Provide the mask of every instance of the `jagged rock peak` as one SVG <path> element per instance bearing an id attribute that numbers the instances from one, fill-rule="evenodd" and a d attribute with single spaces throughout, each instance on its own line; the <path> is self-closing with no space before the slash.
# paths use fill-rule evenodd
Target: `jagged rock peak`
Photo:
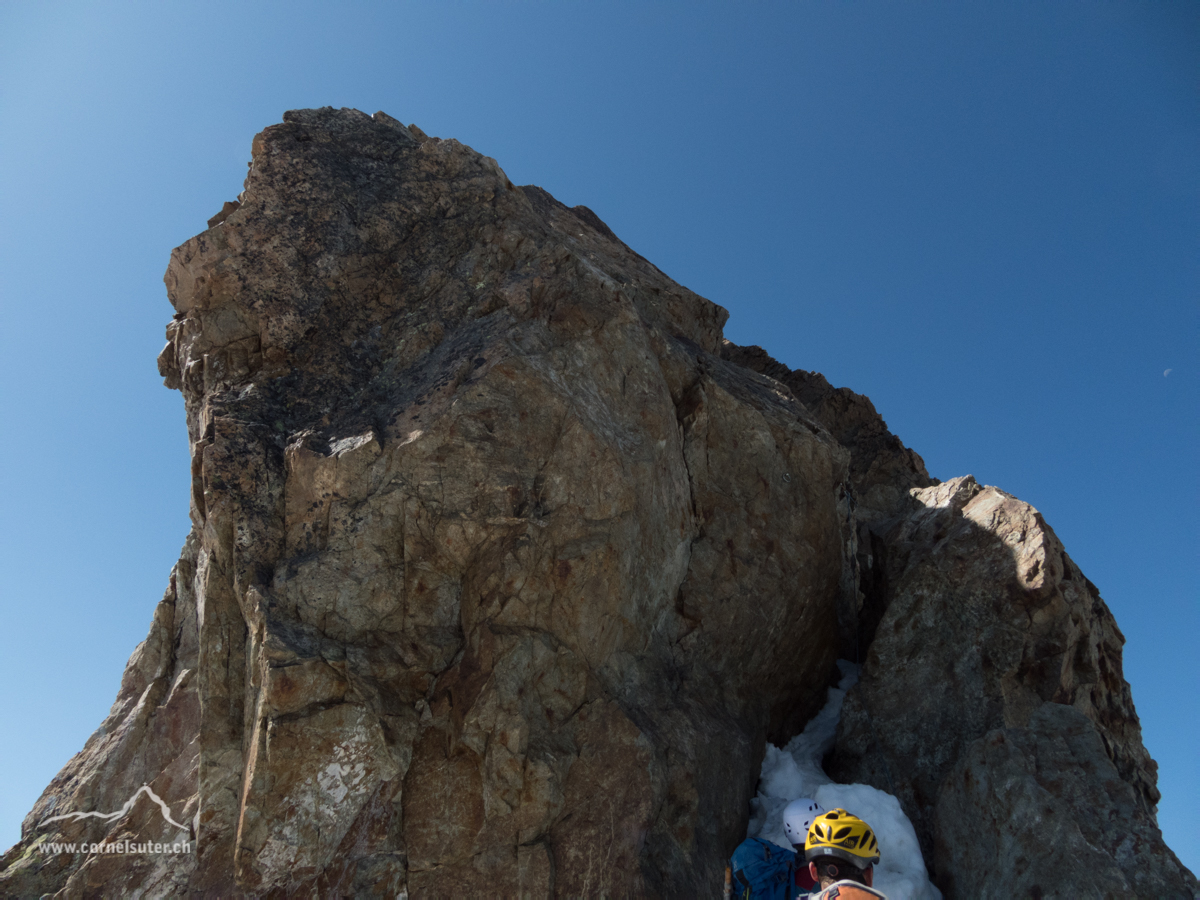
<path id="1" fill-rule="evenodd" d="M 622 243 L 590 209 L 563 205 L 538 187 L 515 187 L 493 159 L 385 115 L 328 109 L 293 111 L 254 138 L 245 190 L 172 254 L 165 281 L 174 312 L 158 369 L 184 397 L 192 461 L 191 532 L 107 720 L 43 793 L 0 869 L 3 896 L 128 894 L 230 896 L 713 896 L 744 829 L 766 741 L 785 742 L 821 707 L 837 655 L 865 658 L 832 763 L 901 797 L 940 884 L 961 894 L 1048 884 L 1062 857 L 1031 858 L 1023 812 L 1049 795 L 1056 829 L 1095 848 L 1094 871 L 1116 871 L 1132 888 L 1195 889 L 1153 824 L 1154 774 L 1120 670 L 1120 636 L 1107 609 L 1032 509 L 971 479 L 937 484 L 864 398 L 722 339 L 725 310 L 676 283 Z M 1141 843 L 1133 856 L 1077 802 L 1099 784 Z M 48 851 L 49 844 L 127 841 L 187 842 L 183 856 Z M 914 703 L 936 702 L 937 741 L 908 715 Z M 979 824 L 989 802 L 1013 812 L 1002 829 Z M 996 792 L 1017 777 L 1030 801 Z"/>
<path id="2" fill-rule="evenodd" d="M 111 770 L 116 759 L 194 821 L 195 854 L 146 871 L 75 861 L 35 873 L 19 866 L 2 877 L 40 890 L 91 890 L 102 873 L 128 892 L 169 884 L 197 892 L 383 891 L 427 895 L 667 894 L 714 885 L 744 825 L 763 742 L 793 734 L 820 705 L 837 650 L 839 606 L 853 604 L 846 452 L 781 384 L 719 358 L 725 310 L 676 284 L 626 246 L 588 209 L 568 208 L 537 187 L 516 188 L 491 158 L 384 117 L 332 109 L 292 112 L 254 139 L 252 165 L 237 207 L 173 252 L 165 281 L 176 312 L 159 365 L 167 384 L 184 392 L 193 463 L 192 531 L 144 652 L 130 662 L 129 687 L 105 728 L 123 739 L 98 738 L 67 766 L 26 822 L 31 841 L 50 807 L 119 808 L 132 782 Z M 104 829 L 92 819 L 70 828 L 94 836 Z"/>

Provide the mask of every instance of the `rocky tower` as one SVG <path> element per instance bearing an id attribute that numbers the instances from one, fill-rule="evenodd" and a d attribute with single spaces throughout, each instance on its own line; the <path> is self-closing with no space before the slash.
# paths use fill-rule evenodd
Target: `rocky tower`
<path id="1" fill-rule="evenodd" d="M 1120 669 L 1120 636 L 1105 606 L 1030 507 L 967 479 L 937 486 L 863 398 L 721 340 L 725 310 L 679 286 L 621 243 L 588 208 L 567 208 L 536 187 L 515 188 L 493 160 L 380 114 L 326 109 L 293 112 L 255 138 L 245 193 L 173 254 L 165 281 L 176 312 L 159 365 L 168 385 L 184 392 L 192 454 L 192 529 L 146 641 L 133 653 L 110 717 L 45 791 L 0 867 L 3 896 L 132 894 L 218 896 L 716 896 L 726 856 L 742 837 L 765 740 L 784 741 L 820 706 L 836 655 L 865 654 L 863 682 L 851 697 L 834 765 L 898 793 L 919 830 L 939 882 L 968 896 L 978 884 L 1012 887 L 1012 867 L 1062 866 L 1033 839 L 1022 803 L 1053 804 L 1056 825 L 1116 887 L 1190 891 L 1195 884 L 1162 843 L 1153 819 L 1154 775 Z M 195 852 L 178 856 L 41 853 L 49 841 L 194 840 Z M 935 741 L 896 699 L 950 673 L 968 687 L 930 696 L 947 706 Z M 145 783 L 169 806 L 182 832 L 145 799 L 121 817 L 47 820 L 76 811 L 117 811 Z M 1102 798 L 1137 827 L 1133 844 L 1079 806 L 1079 797 Z M 980 817 L 980 806 L 1000 802 L 1004 819 Z M 946 609 L 965 622 L 945 632 Z"/>

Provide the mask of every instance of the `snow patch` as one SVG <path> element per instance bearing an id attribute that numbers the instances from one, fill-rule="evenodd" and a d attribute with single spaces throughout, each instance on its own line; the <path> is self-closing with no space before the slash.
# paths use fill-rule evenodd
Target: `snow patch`
<path id="1" fill-rule="evenodd" d="M 791 847 L 784 830 L 782 816 L 784 808 L 794 799 L 806 797 L 816 800 L 824 809 L 843 808 L 867 822 L 879 840 L 881 861 L 875 868 L 874 885 L 892 900 L 941 900 L 940 891 L 930 883 L 914 829 L 894 796 L 868 785 L 856 784 L 834 784 L 821 767 L 821 761 L 833 747 L 845 694 L 858 680 L 859 666 L 840 659 L 838 665 L 842 676 L 836 688 L 828 688 L 827 704 L 784 749 L 768 744 L 761 771 L 757 795 L 752 801 L 747 837 L 759 837 L 784 847 Z"/>

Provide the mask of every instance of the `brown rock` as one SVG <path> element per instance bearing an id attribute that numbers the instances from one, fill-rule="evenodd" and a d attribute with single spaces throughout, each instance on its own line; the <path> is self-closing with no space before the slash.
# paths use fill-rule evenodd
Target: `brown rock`
<path id="1" fill-rule="evenodd" d="M 913 511 L 896 521 L 885 535 L 888 601 L 857 686 L 846 696 L 831 773 L 836 780 L 866 782 L 895 794 L 915 826 L 936 883 L 970 895 L 969 885 L 1001 884 L 990 868 L 972 868 L 981 855 L 973 852 L 951 867 L 948 850 L 934 855 L 933 846 L 963 849 L 963 841 L 939 828 L 963 828 L 961 820 L 934 810 L 975 809 L 981 796 L 954 797 L 980 777 L 978 741 L 998 729 L 1027 729 L 1036 715 L 1041 724 L 1062 719 L 1048 704 L 1073 707 L 1090 726 L 1129 793 L 1147 841 L 1157 841 L 1148 858 L 1161 861 L 1171 857 L 1155 825 L 1156 766 L 1142 744 L 1139 723 L 1121 667 L 1122 634 L 1094 586 L 1084 577 L 1036 509 L 969 476 L 913 492 Z M 1056 814 L 1080 822 L 1094 814 L 1088 805 L 1065 794 Z M 1001 857 L 994 871 L 1009 871 L 1032 862 L 1026 857 Z M 1033 819 L 1008 828 L 1025 833 L 1026 850 L 1038 825 Z M 1038 865 L 1056 865 L 1056 854 L 1045 851 Z M 957 765 L 968 765 L 969 773 L 949 777 Z M 1127 860 L 1113 857 L 1112 864 L 1124 870 Z M 1164 868 L 1155 878 L 1174 879 Z"/>
<path id="2" fill-rule="evenodd" d="M 211 229 L 223 222 L 234 212 L 240 207 L 240 201 L 226 201 L 223 205 L 221 211 L 207 221 L 207 225 Z"/>
<path id="3" fill-rule="evenodd" d="M 537 187 L 515 188 L 493 160 L 384 115 L 329 109 L 293 112 L 255 138 L 245 192 L 172 256 L 165 280 L 175 313 L 158 366 L 168 386 L 183 391 L 192 456 L 191 534 L 108 719 L 42 795 L 0 868 L 0 895 L 399 896 L 714 896 L 744 827 L 766 739 L 782 744 L 820 707 L 835 656 L 869 651 L 860 685 L 848 696 L 834 766 L 846 778 L 895 788 L 944 884 L 964 896 L 1054 885 L 1024 822 L 1041 803 L 1056 833 L 1097 848 L 1089 867 L 1142 891 L 1191 884 L 1154 827 L 1155 775 L 1120 668 L 1120 633 L 1101 600 L 1033 508 L 969 478 L 933 486 L 920 458 L 889 432 L 869 400 L 722 339 L 726 311 L 676 284 L 620 242 L 591 209 L 565 206 Z M 195 847 L 182 857 L 43 852 L 47 841 L 178 840 Z M 1120 843 L 1120 828 L 1082 821 L 1087 803 L 1128 824 L 1137 847 Z M 65 813 L 118 811 L 135 796 L 130 810 L 109 820 L 57 818 Z M 181 830 L 138 790 L 145 784 L 163 799 Z M 986 826 L 979 811 L 999 803 L 1007 824 Z"/>
<path id="4" fill-rule="evenodd" d="M 892 434 L 868 397 L 855 393 L 847 388 L 833 388 L 821 373 L 790 369 L 773 359 L 759 346 L 742 347 L 725 340 L 720 351 L 722 357 L 772 378 L 787 386 L 793 394 L 828 431 L 850 451 L 850 471 L 855 503 L 855 516 L 860 523 L 871 525 L 905 511 L 909 502 L 908 493 L 911 488 L 923 488 L 935 483 L 929 476 L 921 457 Z"/>
<path id="5" fill-rule="evenodd" d="M 812 416 L 850 452 L 850 489 L 839 500 L 858 526 L 843 546 L 844 570 L 851 578 L 842 588 L 843 602 L 838 606 L 839 656 L 857 662 L 863 658 L 889 600 L 883 535 L 897 516 L 908 512 L 911 502 L 909 490 L 939 483 L 928 475 L 923 460 L 891 433 L 869 399 L 846 388 L 833 388 L 821 373 L 790 369 L 756 346 L 742 347 L 724 340 L 721 350 L 721 357 L 769 377 L 790 389 Z"/>
<path id="6" fill-rule="evenodd" d="M 177 888 L 215 895 L 408 890 L 413 896 L 711 893 L 745 827 L 748 800 L 766 738 L 783 739 L 819 707 L 835 652 L 838 607 L 854 601 L 846 479 L 848 455 L 781 384 L 718 358 L 725 311 L 674 283 L 618 241 L 590 209 L 568 209 L 538 188 L 516 189 L 494 162 L 455 142 L 429 138 L 388 117 L 325 109 L 292 113 L 254 139 L 252 168 L 237 212 L 174 251 L 165 281 L 176 312 L 159 365 L 167 384 L 183 390 L 193 457 L 192 534 L 182 562 L 171 628 L 134 655 L 128 703 L 143 683 L 158 685 L 140 702 L 155 723 L 172 715 L 162 699 L 186 666 L 192 717 L 176 729 L 179 747 L 137 732 L 127 742 L 138 771 L 157 778 L 185 750 L 194 762 L 170 797 L 195 816 L 196 853 L 176 872 Z M 83 788 L 54 784 L 26 823 L 27 846 L 52 799 L 73 809 L 116 809 L 133 786 L 106 746 L 90 745 L 67 769 L 104 769 Z M 96 861 L 79 857 L 29 876 L 45 892 L 86 876 Z M 103 876 L 114 892 L 145 891 L 157 876 L 131 864 Z"/>

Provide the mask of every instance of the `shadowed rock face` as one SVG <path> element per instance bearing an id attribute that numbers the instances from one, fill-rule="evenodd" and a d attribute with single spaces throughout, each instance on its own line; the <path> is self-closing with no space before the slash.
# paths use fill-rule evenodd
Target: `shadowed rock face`
<path id="1" fill-rule="evenodd" d="M 1117 885 L 1124 883 L 1139 896 L 1190 896 L 1196 882 L 1161 840 L 1155 817 L 1157 766 L 1146 751 L 1121 660 L 1122 636 L 1110 611 L 1035 508 L 967 476 L 911 492 L 909 511 L 879 524 L 887 603 L 857 685 L 847 694 L 829 772 L 839 782 L 867 782 L 897 795 L 914 825 L 936 881 L 954 896 L 983 896 L 979 886 L 994 886 L 991 896 L 1012 896 L 1016 872 L 1037 896 L 1062 896 L 1060 888 L 1102 883 L 1097 858 L 1121 878 L 1108 882 L 1113 896 L 1127 896 Z M 1094 794 L 1112 798 L 1098 807 Z"/>
<path id="2" fill-rule="evenodd" d="M 854 494 L 855 519 L 864 526 L 886 519 L 909 508 L 909 489 L 927 487 L 935 482 L 927 473 L 923 460 L 891 433 L 869 399 L 846 388 L 833 388 L 821 373 L 790 369 L 772 358 L 759 346 L 743 347 L 724 341 L 721 350 L 721 357 L 774 379 L 787 386 L 793 394 L 834 437 L 850 451 L 850 476 Z"/>
<path id="3" fill-rule="evenodd" d="M 174 253 L 165 280 L 176 313 L 158 366 L 168 385 L 184 393 L 192 452 L 192 531 L 108 720 L 45 791 L 0 867 L 2 895 L 411 896 L 716 896 L 727 856 L 742 837 L 765 741 L 790 738 L 819 706 L 836 656 L 869 652 L 861 686 L 850 697 L 835 764 L 886 789 L 892 778 L 947 886 L 1003 882 L 1029 844 L 1027 829 L 984 830 L 994 854 L 969 853 L 954 835 L 997 794 L 990 772 L 1020 772 L 1031 796 L 1049 790 L 1065 830 L 1080 816 L 1079 795 L 1046 782 L 1042 759 L 1088 759 L 1121 815 L 1133 815 L 1156 866 L 1169 855 L 1153 823 L 1154 775 L 1120 671 L 1120 636 L 1107 610 L 1030 508 L 968 479 L 937 486 L 863 397 L 721 339 L 726 311 L 678 285 L 621 243 L 590 209 L 565 207 L 538 187 L 515 188 L 493 160 L 380 115 L 326 109 L 293 112 L 255 138 L 245 192 Z M 195 841 L 182 857 L 42 852 L 47 841 Z M 119 818 L 45 821 L 67 811 L 117 811 L 145 783 L 187 828 L 184 833 L 144 800 Z M 1072 712 L 1070 752 L 1059 750 L 1047 705 Z M 910 710 L 915 701 L 942 725 L 933 738 Z M 1119 858 L 1109 831 L 1098 852 Z M 874 722 L 896 732 L 872 744 Z"/>
<path id="4" fill-rule="evenodd" d="M 1119 774 L 1095 726 L 1077 707 L 1047 702 L 1035 711 L 1025 726 L 996 729 L 968 746 L 944 780 L 934 815 L 939 844 L 936 853 L 942 882 L 951 896 L 1011 897 L 1190 898 L 1195 894 L 1195 881 L 1162 844 L 1161 838 L 1135 789 Z"/>

